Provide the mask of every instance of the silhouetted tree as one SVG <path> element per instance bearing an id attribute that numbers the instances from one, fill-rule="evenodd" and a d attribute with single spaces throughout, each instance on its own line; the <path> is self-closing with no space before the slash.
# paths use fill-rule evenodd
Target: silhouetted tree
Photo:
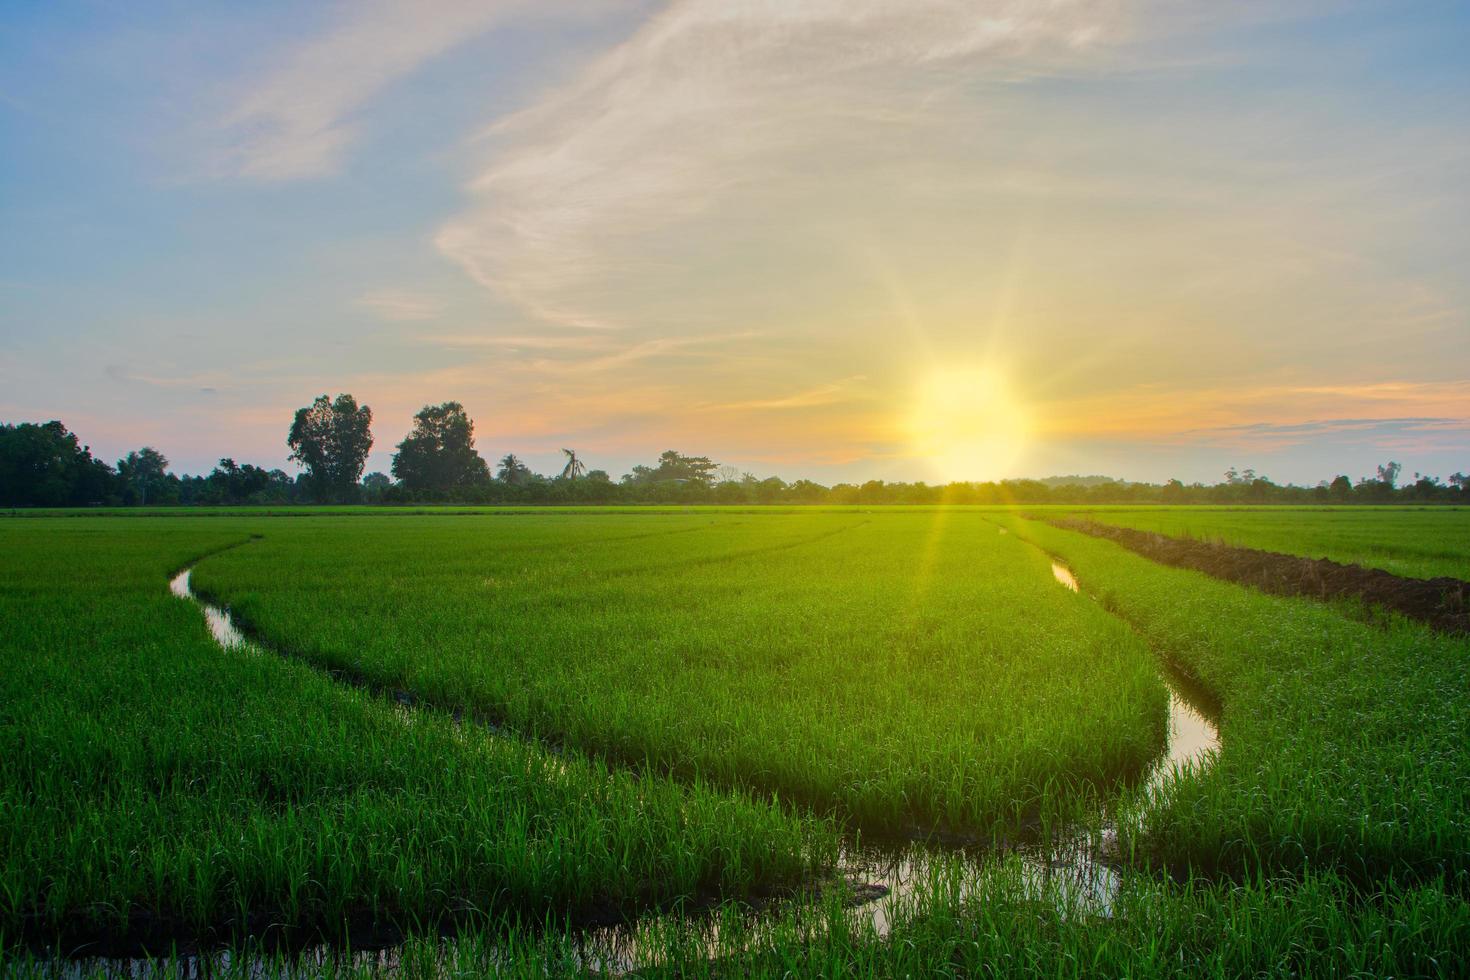
<path id="1" fill-rule="evenodd" d="M 392 473 L 410 490 L 441 490 L 484 483 L 489 479 L 488 465 L 474 449 L 473 423 L 459 402 L 447 402 L 437 406 L 425 406 L 415 417 L 412 431 L 399 445 L 392 462 Z"/>
<path id="2" fill-rule="evenodd" d="M 382 502 L 386 493 L 392 488 L 393 483 L 389 476 L 381 472 L 372 472 L 363 477 L 362 484 L 363 495 L 367 502 L 374 503 Z"/>
<path id="3" fill-rule="evenodd" d="M 497 473 L 497 479 L 511 485 L 520 486 L 531 482 L 534 475 L 520 459 L 513 454 L 508 454 L 499 460 L 499 469 Z"/>
<path id="4" fill-rule="evenodd" d="M 117 462 L 117 470 L 131 499 L 144 506 L 148 505 L 150 494 L 158 503 L 158 491 L 162 489 L 166 479 L 168 460 L 154 448 L 145 446 L 139 450 L 131 452 Z"/>
<path id="5" fill-rule="evenodd" d="M 1445 488 L 1439 477 L 1415 472 L 1414 477 L 1414 483 L 1406 490 L 1414 499 L 1424 501 L 1431 501 L 1437 498 Z"/>
<path id="6" fill-rule="evenodd" d="M 95 457 L 60 421 L 0 425 L 0 506 L 65 506 L 109 502 L 120 494 L 116 476 L 110 466 Z"/>
<path id="7" fill-rule="evenodd" d="M 661 454 L 655 467 L 637 465 L 624 479 L 624 483 L 657 483 L 673 481 L 682 481 L 708 486 L 714 481 L 718 465 L 707 457 L 699 456 L 685 456 L 673 450 L 667 450 Z"/>
<path id="8" fill-rule="evenodd" d="M 567 458 L 566 464 L 561 474 L 562 479 L 576 480 L 585 473 L 585 465 L 578 458 L 575 451 L 565 448 L 561 450 Z"/>
<path id="9" fill-rule="evenodd" d="M 1386 485 L 1389 489 L 1393 489 L 1396 485 L 1397 479 L 1402 469 L 1401 465 L 1397 462 L 1390 461 L 1386 464 L 1377 466 L 1377 477 L 1378 481 Z"/>
<path id="10" fill-rule="evenodd" d="M 1351 480 L 1345 475 L 1338 475 L 1329 486 L 1329 493 L 1334 501 L 1342 503 L 1348 502 L 1351 498 L 1353 490 Z"/>
<path id="11" fill-rule="evenodd" d="M 289 457 L 306 467 L 312 496 L 319 501 L 350 501 L 357 496 L 358 482 L 373 442 L 370 429 L 372 414 L 368 406 L 358 406 L 352 395 L 343 392 L 334 400 L 325 395 L 318 396 L 312 405 L 297 411 L 287 441 L 292 451 Z"/>
<path id="12" fill-rule="evenodd" d="M 249 464 L 239 465 L 233 458 L 222 458 L 207 478 L 183 477 L 181 488 L 181 502 L 220 505 L 282 503 L 291 499 L 292 479 L 281 469 L 268 470 Z"/>

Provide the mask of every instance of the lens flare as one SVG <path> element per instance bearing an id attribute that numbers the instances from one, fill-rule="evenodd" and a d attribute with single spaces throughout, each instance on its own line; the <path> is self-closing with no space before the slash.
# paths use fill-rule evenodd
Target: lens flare
<path id="1" fill-rule="evenodd" d="M 1003 375 L 991 366 L 940 371 L 930 376 L 920 388 L 911 420 L 911 435 L 914 453 L 930 461 L 937 475 L 945 481 L 968 480 L 993 480 L 1015 475 L 1013 471 L 1026 447 L 1030 425 L 1027 410 L 1013 395 Z"/>

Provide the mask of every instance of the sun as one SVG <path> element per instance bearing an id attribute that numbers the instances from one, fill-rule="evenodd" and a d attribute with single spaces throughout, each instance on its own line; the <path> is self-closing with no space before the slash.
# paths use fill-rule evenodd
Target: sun
<path id="1" fill-rule="evenodd" d="M 939 476 L 946 481 L 999 479 L 1010 475 L 1026 447 L 1030 428 L 1027 410 L 1013 394 L 1003 374 L 992 366 L 942 370 L 927 377 L 918 392 L 910 422 L 913 451 L 931 462 Z"/>

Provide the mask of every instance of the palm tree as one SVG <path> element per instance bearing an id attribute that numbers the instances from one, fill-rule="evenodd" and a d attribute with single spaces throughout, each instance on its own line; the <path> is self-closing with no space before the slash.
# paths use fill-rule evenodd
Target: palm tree
<path id="1" fill-rule="evenodd" d="M 508 454 L 499 461 L 499 471 L 497 475 L 502 481 L 512 484 L 521 484 L 528 469 L 514 454 Z"/>
<path id="2" fill-rule="evenodd" d="M 567 458 L 567 462 L 561 474 L 561 478 L 574 480 L 585 474 L 586 470 L 585 465 L 578 458 L 575 451 L 565 448 L 561 450 Z"/>

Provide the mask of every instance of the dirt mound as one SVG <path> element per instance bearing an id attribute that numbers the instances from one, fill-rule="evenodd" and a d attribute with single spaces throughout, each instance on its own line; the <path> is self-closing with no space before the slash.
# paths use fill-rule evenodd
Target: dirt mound
<path id="1" fill-rule="evenodd" d="M 1312 597 L 1324 600 L 1359 599 L 1427 623 L 1446 632 L 1470 633 L 1470 582 L 1446 577 L 1423 579 L 1402 577 L 1379 569 L 1220 544 L 1072 518 L 1046 518 L 1055 526 L 1110 540 L 1161 564 L 1199 571 L 1279 595 Z"/>

